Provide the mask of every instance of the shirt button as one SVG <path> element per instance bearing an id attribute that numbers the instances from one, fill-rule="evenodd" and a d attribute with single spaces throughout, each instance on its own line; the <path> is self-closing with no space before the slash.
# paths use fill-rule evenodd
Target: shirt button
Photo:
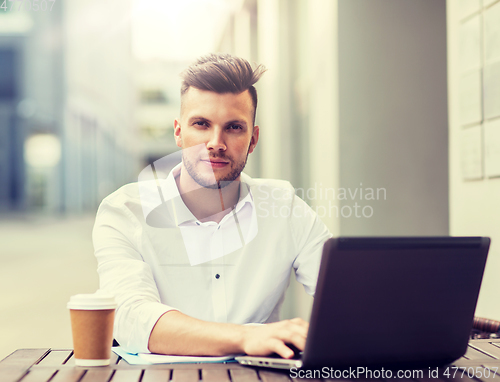
<path id="1" fill-rule="evenodd" d="M 216 279 L 219 279 L 220 277 L 219 273 L 218 275 L 217 273 L 215 276 Z"/>
<path id="2" fill-rule="evenodd" d="M 196 223 L 199 227 L 200 223 L 198 220 Z"/>

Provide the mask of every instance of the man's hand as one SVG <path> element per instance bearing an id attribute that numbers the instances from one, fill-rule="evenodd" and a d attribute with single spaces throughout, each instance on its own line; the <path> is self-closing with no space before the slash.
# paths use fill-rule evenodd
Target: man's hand
<path id="1" fill-rule="evenodd" d="M 300 350 L 304 350 L 309 324 L 300 318 L 293 318 L 295 319 L 281 321 L 274 323 L 255 326 L 246 326 L 246 332 L 244 333 L 242 346 L 245 353 L 249 355 L 260 356 L 266 356 L 275 353 L 279 354 L 283 358 L 292 358 L 295 352 L 285 344 L 291 344 Z"/>

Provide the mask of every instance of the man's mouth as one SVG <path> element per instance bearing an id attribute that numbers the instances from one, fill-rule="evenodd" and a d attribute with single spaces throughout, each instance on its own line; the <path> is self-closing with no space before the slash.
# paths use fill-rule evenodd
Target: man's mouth
<path id="1" fill-rule="evenodd" d="M 226 160 L 214 158 L 209 158 L 211 159 L 202 159 L 201 162 L 207 166 L 211 167 L 212 168 L 222 168 L 228 165 L 229 165 L 230 162 Z"/>

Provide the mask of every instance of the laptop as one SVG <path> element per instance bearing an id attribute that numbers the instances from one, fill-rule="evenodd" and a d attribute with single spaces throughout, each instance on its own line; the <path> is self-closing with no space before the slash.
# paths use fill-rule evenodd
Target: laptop
<path id="1" fill-rule="evenodd" d="M 324 245 L 316 291 L 305 348 L 299 359 L 285 359 L 278 357 L 243 356 L 235 358 L 240 364 L 265 367 L 313 369 L 327 367 L 343 369 L 352 367 L 417 368 L 446 365 L 461 357 L 466 351 L 490 243 L 490 238 L 482 237 L 343 237 L 330 239 Z"/>

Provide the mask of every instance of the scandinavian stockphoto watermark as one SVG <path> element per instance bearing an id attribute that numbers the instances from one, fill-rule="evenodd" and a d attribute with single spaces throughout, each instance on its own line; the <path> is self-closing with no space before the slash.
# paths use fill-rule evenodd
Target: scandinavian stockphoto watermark
<path id="1" fill-rule="evenodd" d="M 262 196 L 258 205 L 260 217 L 267 217 L 271 216 L 278 217 L 286 217 L 288 216 L 299 217 L 315 212 L 320 218 L 371 218 L 374 214 L 374 209 L 373 202 L 383 201 L 387 200 L 387 190 L 383 188 L 363 187 L 363 183 L 359 183 L 359 187 L 349 188 L 339 187 L 341 188 L 324 187 L 322 183 L 314 183 L 314 186 L 306 189 L 302 188 L 289 189 L 275 188 L 270 189 L 266 186 L 260 186 L 259 191 Z M 306 210 L 300 203 L 293 203 L 295 196 L 306 202 L 311 208 Z M 277 201 L 289 200 L 290 204 L 281 204 Z"/>

